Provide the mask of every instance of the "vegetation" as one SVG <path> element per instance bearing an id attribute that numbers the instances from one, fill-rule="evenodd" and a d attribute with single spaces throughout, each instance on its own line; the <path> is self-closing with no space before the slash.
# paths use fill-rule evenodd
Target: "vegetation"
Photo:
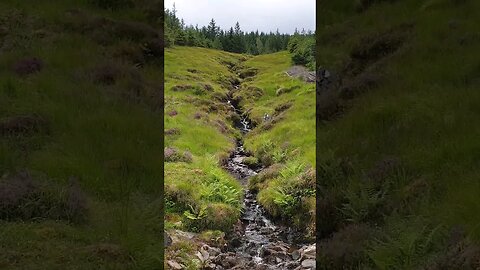
<path id="1" fill-rule="evenodd" d="M 258 198 L 260 203 L 273 215 L 289 221 L 294 221 L 297 227 L 303 229 L 309 228 L 313 234 L 315 206 L 315 147 L 315 136 L 314 125 L 315 119 L 314 102 L 315 85 L 306 83 L 301 80 L 290 77 L 284 73 L 292 66 L 291 57 L 287 51 L 272 54 L 257 56 L 246 61 L 242 64 L 251 70 L 255 70 L 255 76 L 245 79 L 236 96 L 244 110 L 248 112 L 251 120 L 257 126 L 245 139 L 245 146 L 264 166 L 272 166 L 250 180 L 250 188 L 259 190 Z M 278 95 L 280 89 L 291 89 Z M 269 115 L 268 120 L 263 117 Z"/>
<path id="2" fill-rule="evenodd" d="M 317 96 L 317 145 L 319 154 L 317 160 L 318 178 L 317 230 L 320 254 L 317 258 L 326 269 L 418 269 L 478 269 L 479 245 L 478 185 L 474 179 L 478 179 L 479 125 L 475 125 L 479 118 L 479 68 L 478 1 L 431 0 L 425 1 L 398 0 L 394 1 L 323 1 L 320 7 L 322 11 L 317 29 L 317 63 L 332 73 L 330 85 L 321 84 Z"/>
<path id="3" fill-rule="evenodd" d="M 239 23 L 229 29 L 224 30 L 217 26 L 213 18 L 208 26 L 204 26 L 200 28 L 198 26 L 186 26 L 183 20 L 177 17 L 175 7 L 171 10 L 165 9 L 165 43 L 167 47 L 175 45 L 184 46 L 192 46 L 210 48 L 238 53 L 247 53 L 252 55 L 267 54 L 280 51 L 285 50 L 291 36 L 287 34 L 281 34 L 278 30 L 274 33 L 272 32 L 268 33 L 253 31 L 248 33 L 241 30 Z M 302 35 L 311 35 L 313 33 L 303 30 Z"/>
<path id="4" fill-rule="evenodd" d="M 235 146 L 235 139 L 240 133 L 232 127 L 232 113 L 226 102 L 226 96 L 236 76 L 227 66 L 245 60 L 246 56 L 211 49 L 177 46 L 165 50 L 165 158 L 165 198 L 166 202 L 165 217 L 166 230 L 179 229 L 184 231 L 203 232 L 211 230 L 232 231 L 240 215 L 243 192 L 240 183 L 221 167 L 223 163 Z M 195 265 L 192 259 L 195 242 L 190 239 L 182 246 L 173 246 L 167 249 L 167 258 L 180 257 L 184 265 Z M 189 158 L 185 159 L 183 153 L 188 153 Z"/>
<path id="5" fill-rule="evenodd" d="M 161 77 L 163 66 L 156 49 L 161 42 L 159 27 L 149 12 L 156 9 L 153 1 L 136 1 L 126 9 L 120 3 L 128 1 L 19 1 L 8 0 L 0 2 L 0 176 L 0 269 L 62 269 L 66 266 L 77 269 L 160 269 L 163 259 L 162 209 L 163 201 L 161 197 L 163 171 L 161 143 L 163 120 L 158 110 L 161 104 Z"/>
<path id="6" fill-rule="evenodd" d="M 296 31 L 293 36 L 289 40 L 287 48 L 289 52 L 290 52 L 292 56 L 292 60 L 294 64 L 299 65 L 307 66 L 309 69 L 314 70 L 316 61 L 315 60 L 315 44 L 316 46 L 315 37 L 313 34 L 305 35 L 307 34 L 300 34 Z"/>
<path id="7" fill-rule="evenodd" d="M 165 160 L 166 228 L 198 232 L 213 230 L 219 230 L 227 233 L 232 230 L 240 215 L 243 190 L 238 181 L 226 172 L 222 167 L 226 159 L 235 148 L 235 141 L 241 134 L 233 127 L 236 117 L 227 103 L 227 96 L 235 84 L 241 82 L 241 86 L 231 97 L 245 110 L 256 127 L 245 139 L 245 147 L 254 155 L 245 159 L 245 163 L 252 167 L 263 165 L 271 166 L 261 173 L 261 181 L 258 177 L 252 178 L 249 187 L 258 191 L 261 204 L 274 216 L 287 221 L 294 221 L 298 229 L 308 229 L 312 237 L 315 225 L 315 174 L 314 170 L 315 150 L 311 146 L 315 144 L 314 125 L 314 84 L 308 84 L 298 79 L 291 78 L 284 73 L 292 64 L 290 55 L 287 51 L 255 57 L 203 48 L 176 46 L 165 50 L 165 133 L 166 153 L 174 158 Z M 191 254 L 196 242 L 192 239 L 186 247 L 173 246 L 167 249 L 167 258 L 180 257 L 183 265 L 194 265 L 191 258 L 178 254 Z M 276 95 L 279 88 L 292 88 L 288 93 Z M 184 152 L 191 153 L 191 159 L 177 158 Z M 262 119 L 265 114 L 270 114 L 273 118 L 267 122 Z"/>

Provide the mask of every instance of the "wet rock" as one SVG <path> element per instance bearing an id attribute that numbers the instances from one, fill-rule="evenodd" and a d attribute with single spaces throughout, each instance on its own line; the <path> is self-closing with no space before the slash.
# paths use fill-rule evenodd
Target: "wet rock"
<path id="1" fill-rule="evenodd" d="M 301 266 L 305 268 L 315 269 L 316 267 L 316 261 L 312 259 L 309 259 L 302 261 Z"/>
<path id="2" fill-rule="evenodd" d="M 181 270 L 179 269 L 184 269 L 184 266 L 172 260 L 168 260 L 170 261 L 167 261 L 167 263 L 172 269 Z"/>
<path id="3" fill-rule="evenodd" d="M 165 247 L 169 247 L 171 245 L 173 241 L 169 234 L 166 232 L 164 232 L 164 245 Z"/>
<path id="4" fill-rule="evenodd" d="M 268 256 L 272 254 L 272 251 L 264 247 L 262 247 L 259 252 L 259 256 L 263 258 Z"/>
<path id="5" fill-rule="evenodd" d="M 197 251 L 197 253 L 195 255 L 202 263 L 206 261 L 208 258 L 205 258 L 202 254 L 201 252 Z"/>
<path id="6" fill-rule="evenodd" d="M 312 244 L 314 245 L 307 246 L 300 249 L 301 257 L 304 258 L 314 259 L 316 256 L 316 244 Z"/>
<path id="7" fill-rule="evenodd" d="M 316 76 L 315 72 L 313 71 L 309 71 L 306 67 L 302 66 L 294 66 L 290 68 L 286 73 L 288 76 L 296 78 L 299 78 L 305 81 L 306 82 L 315 82 Z"/>
<path id="8" fill-rule="evenodd" d="M 301 255 L 302 254 L 298 251 L 300 250 L 295 250 L 291 255 L 293 260 L 297 260 L 300 259 Z"/>
<path id="9" fill-rule="evenodd" d="M 221 251 L 219 248 L 211 247 L 206 245 L 201 248 L 207 250 L 210 256 L 213 257 L 218 255 L 222 252 Z"/>
<path id="10" fill-rule="evenodd" d="M 294 269 L 298 267 L 300 267 L 301 263 L 300 265 L 300 262 L 292 261 L 294 262 L 288 262 L 284 264 L 285 269 Z"/>

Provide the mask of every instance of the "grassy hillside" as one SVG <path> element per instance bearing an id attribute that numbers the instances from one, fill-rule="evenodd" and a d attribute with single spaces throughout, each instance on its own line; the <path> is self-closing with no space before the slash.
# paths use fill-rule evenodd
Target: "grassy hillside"
<path id="1" fill-rule="evenodd" d="M 240 184 L 231 176 L 221 168 L 222 163 L 228 156 L 235 146 L 235 137 L 239 135 L 233 128 L 230 119 L 232 113 L 226 102 L 226 97 L 233 75 L 224 63 L 229 62 L 238 62 L 243 56 L 209 49 L 186 47 L 178 47 L 165 50 L 165 147 L 165 191 L 167 203 L 166 215 L 167 227 L 177 227 L 174 222 L 183 219 L 184 224 L 178 228 L 196 231 L 207 229 L 230 230 L 239 216 L 242 196 Z M 201 216 L 196 220 L 184 214 L 185 210 L 195 214 L 206 211 L 206 216 Z"/>
<path id="2" fill-rule="evenodd" d="M 173 229 L 201 233 L 207 240 L 214 236 L 220 236 L 232 230 L 240 215 L 243 193 L 240 183 L 221 167 L 235 147 L 235 139 L 241 134 L 234 129 L 231 108 L 227 106 L 227 94 L 237 76 L 227 66 L 238 64 L 245 56 L 209 49 L 189 47 L 174 47 L 165 50 L 165 197 L 166 204 L 165 213 L 165 228 L 169 231 Z M 176 243 L 167 249 L 167 259 L 177 258 L 187 267 L 195 270 L 198 266 L 192 260 L 196 249 L 194 240 L 190 239 Z"/>
<path id="3" fill-rule="evenodd" d="M 247 159 L 254 168 L 260 164 L 268 168 L 250 181 L 249 188 L 258 190 L 260 203 L 274 216 L 290 221 L 294 220 L 296 227 L 314 229 L 314 188 L 315 174 L 313 169 L 315 160 L 314 109 L 314 84 L 291 78 L 284 73 L 291 67 L 291 57 L 287 52 L 283 52 L 255 57 L 202 48 L 184 47 L 166 48 L 165 57 L 165 167 L 166 225 L 167 230 L 177 229 L 202 233 L 198 236 L 208 242 L 215 235 L 220 238 L 232 230 L 240 215 L 243 192 L 239 182 L 226 172 L 222 167 L 235 146 L 235 141 L 242 135 L 233 127 L 237 117 L 227 103 L 227 96 L 233 91 L 233 98 L 250 117 L 255 127 L 245 139 L 245 148 L 253 155 Z M 191 256 L 196 251 L 197 239 L 175 244 L 167 249 L 167 258 L 175 258 L 188 267 L 196 268 Z M 262 118 L 266 113 L 272 116 L 267 121 Z M 233 90 L 236 84 L 242 85 L 238 90 Z"/>
<path id="4" fill-rule="evenodd" d="M 258 197 L 261 204 L 273 215 L 294 222 L 296 226 L 304 229 L 308 226 L 313 230 L 315 219 L 315 191 L 315 127 L 315 85 L 306 83 L 299 79 L 289 77 L 285 72 L 292 66 L 291 58 L 287 51 L 273 54 L 255 57 L 245 62 L 244 66 L 256 71 L 256 76 L 246 80 L 238 94 L 241 105 L 257 126 L 246 138 L 245 145 L 263 165 L 269 167 L 262 173 L 250 180 L 250 187 L 259 191 Z M 265 114 L 269 115 L 269 120 L 262 119 Z"/>
<path id="5" fill-rule="evenodd" d="M 325 269 L 341 269 L 345 267 L 365 269 L 475 269 L 479 267 L 479 214 L 478 210 L 480 145 L 480 120 L 479 64 L 480 24 L 478 20 L 480 7 L 478 1 L 428 0 L 430 1 L 361 1 L 360 5 L 352 1 L 331 1 L 320 6 L 326 15 L 320 22 L 317 39 L 318 65 L 333 71 L 337 78 L 331 86 L 319 90 L 317 109 L 319 120 L 317 127 L 317 142 L 319 153 L 317 167 L 319 171 L 318 237 L 320 241 L 320 260 Z"/>
<path id="6" fill-rule="evenodd" d="M 144 10 L 148 4 L 139 2 L 127 10 L 120 8 L 113 11 L 97 6 L 101 1 L 0 1 L 0 176 L 0 261 L 0 269 L 64 269 L 65 265 L 77 269 L 158 269 L 162 260 L 162 199 L 159 195 L 162 188 L 162 144 L 161 89 L 162 59 L 155 49 L 161 47 L 160 33 L 155 23 Z"/>

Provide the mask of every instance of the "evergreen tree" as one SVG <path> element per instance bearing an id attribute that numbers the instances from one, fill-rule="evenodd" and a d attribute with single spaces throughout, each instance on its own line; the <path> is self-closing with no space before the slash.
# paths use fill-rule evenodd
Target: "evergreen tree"
<path id="1" fill-rule="evenodd" d="M 184 20 L 177 17 L 177 10 L 174 4 L 173 10 L 165 9 L 164 13 L 165 44 L 167 47 L 175 45 L 196 46 L 219 49 L 231 52 L 242 53 L 246 53 L 254 55 L 275 52 L 288 49 L 294 52 L 297 47 L 298 41 L 289 42 L 291 35 L 282 34 L 277 28 L 275 33 L 266 33 L 257 31 L 245 32 L 242 31 L 239 22 L 226 31 L 217 26 L 216 21 L 212 18 L 208 25 L 200 28 L 198 25 L 194 26 L 190 25 L 186 26 Z M 301 35 L 296 28 L 293 38 L 297 35 L 299 36 L 311 34 L 311 31 L 307 32 L 303 30 Z"/>

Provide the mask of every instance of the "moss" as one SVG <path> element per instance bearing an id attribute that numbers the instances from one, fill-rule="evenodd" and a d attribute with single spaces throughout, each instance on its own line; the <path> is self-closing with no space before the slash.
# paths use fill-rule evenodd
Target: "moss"
<path id="1" fill-rule="evenodd" d="M 243 163 L 248 166 L 252 168 L 254 168 L 258 166 L 259 164 L 259 160 L 255 157 L 254 157 L 250 156 L 252 157 L 247 157 L 243 159 Z"/>

